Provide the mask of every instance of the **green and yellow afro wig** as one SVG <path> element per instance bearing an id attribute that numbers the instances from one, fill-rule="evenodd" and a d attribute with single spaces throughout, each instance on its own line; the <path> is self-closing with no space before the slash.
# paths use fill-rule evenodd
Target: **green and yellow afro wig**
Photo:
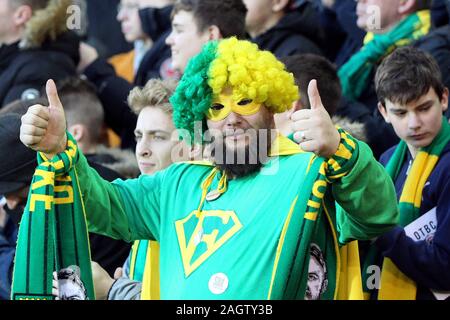
<path id="1" fill-rule="evenodd" d="M 214 97 L 220 94 L 225 87 L 229 86 L 233 87 L 233 95 L 236 99 L 243 97 L 265 105 L 272 113 L 281 113 L 289 109 L 294 101 L 299 100 L 298 88 L 295 84 L 294 76 L 285 70 L 285 66 L 271 52 L 259 50 L 258 46 L 248 41 L 238 40 L 235 37 L 218 41 L 212 41 L 207 43 L 199 54 L 191 59 L 179 84 L 170 100 L 174 110 L 173 117 L 176 128 L 187 130 L 192 139 L 198 140 L 206 129 L 205 112 L 210 108 Z M 195 127 L 195 122 L 199 122 L 204 125 Z"/>

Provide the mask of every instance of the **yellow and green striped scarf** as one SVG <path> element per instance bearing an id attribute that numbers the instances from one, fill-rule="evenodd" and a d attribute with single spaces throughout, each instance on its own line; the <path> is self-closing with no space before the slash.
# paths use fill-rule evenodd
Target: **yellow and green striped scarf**
<path id="1" fill-rule="evenodd" d="M 429 10 L 423 10 L 410 15 L 401 22 L 393 29 L 385 34 L 380 34 L 368 33 L 364 41 L 364 45 L 361 50 L 352 56 L 349 61 L 342 66 L 338 72 L 342 87 L 343 95 L 350 100 L 354 101 L 359 98 L 371 80 L 370 76 L 375 66 L 386 56 L 398 47 L 407 45 L 413 41 L 425 35 L 429 32 L 431 25 L 431 16 Z"/>
<path id="2" fill-rule="evenodd" d="M 68 133 L 68 146 L 65 151 L 55 156 L 50 160 L 40 153 L 38 155 L 38 166 L 33 177 L 25 210 L 20 225 L 14 267 L 11 299 L 16 300 L 51 300 L 55 298 L 52 294 L 53 271 L 69 270 L 65 274 L 72 274 L 70 280 L 79 284 L 79 290 L 84 293 L 79 297 L 72 296 L 65 299 L 95 299 L 90 260 L 90 253 L 84 207 L 78 185 L 77 175 L 74 166 L 79 156 L 78 150 L 74 139 Z M 64 289 L 60 285 L 60 295 Z"/>
<path id="3" fill-rule="evenodd" d="M 399 206 L 400 214 L 400 223 L 403 227 L 409 224 L 420 216 L 420 209 L 422 198 L 422 193 L 424 186 L 438 161 L 440 155 L 450 140 L 450 126 L 445 118 L 443 118 L 441 131 L 436 137 L 431 145 L 420 150 L 415 158 L 401 194 Z M 402 273 L 389 258 L 385 258 L 383 262 L 380 290 L 379 289 L 378 299 L 383 300 L 415 300 L 417 288 L 415 282 Z M 395 181 L 403 165 L 407 150 L 407 144 L 402 141 L 398 146 L 386 167 L 386 169 L 391 177 Z"/>
<path id="4" fill-rule="evenodd" d="M 330 282 L 329 286 L 333 290 L 328 290 L 319 297 L 324 300 L 331 300 L 362 299 L 362 293 L 361 272 L 359 266 L 358 246 L 356 241 L 342 247 L 338 245 L 338 238 L 333 217 L 329 214 L 325 204 L 324 197 L 330 184 L 340 179 L 351 171 L 358 157 L 359 149 L 356 140 L 341 128 L 337 128 L 341 137 L 340 145 L 336 153 L 329 159 L 314 157 L 308 168 L 308 173 L 287 220 L 282 232 L 276 258 L 277 267 L 273 273 L 272 285 L 267 299 L 304 300 L 308 281 L 308 269 L 310 257 L 310 247 L 314 234 L 320 229 L 320 233 L 331 232 L 334 244 L 334 262 L 327 263 Z M 271 292 L 283 292 L 282 297 L 274 296 Z M 287 281 L 281 281 L 287 271 L 288 275 Z M 290 252 L 295 252 L 295 258 L 291 261 Z M 326 223 L 319 225 L 320 216 Z M 327 230 L 321 229 L 327 226 Z M 280 285 L 283 289 L 279 289 Z"/>

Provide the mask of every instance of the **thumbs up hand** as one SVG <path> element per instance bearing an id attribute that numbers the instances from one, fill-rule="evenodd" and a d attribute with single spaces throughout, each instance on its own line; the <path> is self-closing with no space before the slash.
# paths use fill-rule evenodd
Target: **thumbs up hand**
<path id="1" fill-rule="evenodd" d="M 27 112 L 22 118 L 22 124 L 20 130 L 20 139 L 24 145 L 34 150 L 45 153 L 48 158 L 52 158 L 56 154 L 65 150 L 67 142 L 66 129 L 66 123 L 64 110 L 59 98 L 54 80 L 48 80 L 46 87 L 46 92 L 49 104 L 48 107 L 40 105 L 34 105 L 30 107 Z"/>
<path id="2" fill-rule="evenodd" d="M 311 109 L 305 109 L 295 112 L 291 117 L 294 134 L 294 139 L 304 151 L 312 152 L 319 156 L 329 158 L 335 154 L 338 149 L 340 142 L 340 135 L 338 131 L 335 127 L 328 113 L 322 103 L 318 89 L 316 80 L 311 80 L 308 87 L 308 93 Z"/>

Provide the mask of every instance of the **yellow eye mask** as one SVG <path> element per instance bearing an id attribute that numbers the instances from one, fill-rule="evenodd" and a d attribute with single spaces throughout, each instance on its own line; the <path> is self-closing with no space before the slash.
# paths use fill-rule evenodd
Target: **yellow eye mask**
<path id="1" fill-rule="evenodd" d="M 258 112 L 261 108 L 261 104 L 259 104 L 250 99 L 240 99 L 236 102 L 231 94 L 227 95 L 222 94 L 216 98 L 209 109 L 205 113 L 208 120 L 214 121 L 220 121 L 224 119 L 232 112 L 234 112 L 240 115 L 245 116 L 252 115 Z"/>

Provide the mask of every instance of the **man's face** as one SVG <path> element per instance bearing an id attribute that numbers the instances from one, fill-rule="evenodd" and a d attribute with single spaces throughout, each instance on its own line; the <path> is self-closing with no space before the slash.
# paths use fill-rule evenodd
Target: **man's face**
<path id="1" fill-rule="evenodd" d="M 0 45 L 6 43 L 4 44 L 9 44 L 9 39 L 11 35 L 15 32 L 14 29 L 14 24 L 13 17 L 14 11 L 10 4 L 10 0 L 0 0 L 0 22 L 1 20 L 0 27 Z"/>
<path id="2" fill-rule="evenodd" d="M 137 40 L 144 40 L 148 38 L 148 37 L 143 31 L 140 18 L 139 17 L 138 10 L 142 8 L 149 7 L 155 7 L 158 5 L 158 1 L 152 0 L 121 0 L 120 4 L 118 8 L 117 20 L 121 23 L 122 32 L 126 40 L 131 43 Z"/>
<path id="3" fill-rule="evenodd" d="M 264 159 L 260 158 L 261 154 L 266 156 L 272 141 L 271 131 L 274 127 L 274 123 L 273 114 L 263 105 L 259 105 L 259 108 L 255 108 L 255 103 L 246 97 L 240 97 L 238 100 L 232 97 L 233 89 L 230 87 L 226 87 L 219 96 L 215 97 L 210 109 L 217 111 L 228 108 L 233 108 L 225 118 L 218 120 L 207 119 L 208 129 L 214 137 L 214 142 L 215 158 L 218 165 L 223 164 L 218 161 L 218 157 L 223 156 L 220 160 L 226 166 L 231 165 L 237 165 L 242 167 L 242 165 L 257 164 L 256 168 L 260 167 L 261 163 Z M 244 111 L 240 113 L 235 112 L 237 107 Z M 245 112 L 246 107 L 251 112 Z M 243 113 L 251 113 L 247 115 L 243 115 Z"/>
<path id="4" fill-rule="evenodd" d="M 313 255 L 311 256 L 309 264 L 308 275 L 307 288 L 305 298 L 305 300 L 319 300 L 320 296 L 325 279 L 325 274 L 323 268 Z"/>
<path id="5" fill-rule="evenodd" d="M 75 282 L 70 279 L 66 279 L 62 280 L 59 280 L 59 282 L 60 290 L 64 292 L 61 295 L 61 300 L 86 300 L 86 295 L 83 289 Z"/>
<path id="6" fill-rule="evenodd" d="M 386 122 L 391 123 L 398 137 L 406 142 L 413 156 L 418 149 L 430 145 L 441 129 L 443 113 L 448 108 L 448 90 L 446 89 L 441 100 L 439 99 L 434 89 L 431 87 L 427 94 L 417 100 L 404 105 L 386 100 L 386 104 L 385 108 L 379 104 L 379 109 L 383 116 Z"/>
<path id="7" fill-rule="evenodd" d="M 174 15 L 172 22 L 172 31 L 166 40 L 166 44 L 171 47 L 172 67 L 179 72 L 183 73 L 187 65 L 189 60 L 200 52 L 203 45 L 210 40 L 208 31 L 200 32 L 198 29 L 192 13 L 181 10 Z"/>
<path id="8" fill-rule="evenodd" d="M 145 107 L 139 114 L 135 131 L 136 143 L 136 156 L 141 174 L 152 174 L 167 167 L 172 163 L 171 156 L 172 149 L 177 143 L 177 141 L 171 141 L 172 134 L 175 130 L 171 115 L 156 107 Z"/>
<path id="9" fill-rule="evenodd" d="M 253 38 L 257 36 L 265 31 L 265 25 L 268 24 L 269 20 L 272 19 L 272 0 L 242 0 L 247 8 L 246 21 L 246 29 Z"/>
<path id="10" fill-rule="evenodd" d="M 7 205 L 10 210 L 16 210 L 23 211 L 26 205 L 27 200 L 28 196 L 29 187 L 28 186 L 14 192 L 8 193 L 4 195 L 6 202 Z"/>
<path id="11" fill-rule="evenodd" d="M 401 15 L 398 11 L 400 0 L 358 0 L 356 12 L 357 14 L 357 24 L 359 28 L 376 33 L 385 33 L 393 26 L 399 22 L 401 18 Z"/>

